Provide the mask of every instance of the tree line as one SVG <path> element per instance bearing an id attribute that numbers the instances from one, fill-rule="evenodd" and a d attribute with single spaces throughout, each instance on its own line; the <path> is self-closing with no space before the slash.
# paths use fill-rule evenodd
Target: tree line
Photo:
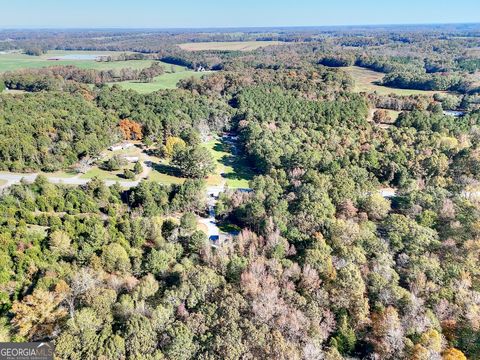
<path id="1" fill-rule="evenodd" d="M 114 82 L 129 81 L 136 80 L 144 82 L 151 82 L 155 77 L 163 74 L 164 70 L 163 66 L 157 62 L 153 62 L 149 67 L 140 70 L 129 68 L 124 68 L 117 70 L 106 70 L 82 69 L 72 65 L 66 66 L 54 66 L 37 69 L 26 69 L 2 74 L 2 80 L 5 86 L 10 89 L 23 90 L 32 92 L 46 90 L 57 90 L 62 88 L 65 82 L 73 81 L 78 83 L 99 85 Z"/>

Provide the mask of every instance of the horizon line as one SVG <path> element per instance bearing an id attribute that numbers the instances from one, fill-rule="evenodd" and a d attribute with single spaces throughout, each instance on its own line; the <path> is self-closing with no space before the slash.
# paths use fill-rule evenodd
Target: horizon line
<path id="1" fill-rule="evenodd" d="M 93 26 L 89 27 L 80 26 L 70 27 L 37 25 L 39 26 L 22 26 L 24 25 L 14 26 L 0 27 L 0 31 L 9 30 L 158 30 L 166 31 L 173 30 L 225 30 L 248 29 L 309 29 L 332 28 L 344 28 L 367 27 L 418 26 L 441 26 L 464 25 L 480 25 L 480 21 L 478 22 L 445 22 L 405 23 L 389 23 L 367 24 L 347 24 L 325 25 L 282 25 L 260 26 L 215 26 L 181 27 L 139 27 L 135 26 L 127 27 L 116 26 L 102 27 Z"/>

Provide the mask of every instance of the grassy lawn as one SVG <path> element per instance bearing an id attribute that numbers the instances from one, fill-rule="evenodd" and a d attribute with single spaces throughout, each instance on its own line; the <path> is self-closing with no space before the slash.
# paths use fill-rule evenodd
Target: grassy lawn
<path id="1" fill-rule="evenodd" d="M 175 168 L 169 166 L 165 160 L 161 162 L 153 164 L 153 168 L 148 177 L 148 180 L 156 182 L 167 185 L 174 184 L 179 184 L 184 183 L 185 179 L 180 177 Z"/>
<path id="2" fill-rule="evenodd" d="M 50 51 L 40 56 L 31 56 L 19 53 L 12 53 L 0 54 L 0 72 L 10 71 L 31 68 L 39 68 L 58 65 L 74 65 L 80 68 L 89 69 L 104 70 L 128 68 L 141 69 L 151 66 L 152 60 L 132 60 L 126 61 L 100 62 L 93 59 L 73 59 L 49 60 L 47 59 L 69 55 L 107 55 L 124 53 L 125 52 L 93 51 Z M 164 63 L 165 71 L 170 71 L 173 67 L 169 64 Z M 174 65 L 173 68 L 176 71 L 181 71 L 185 68 Z"/>
<path id="3" fill-rule="evenodd" d="M 228 51 L 249 51 L 257 49 L 263 47 L 271 45 L 277 45 L 283 43 L 279 41 L 239 41 L 237 42 L 200 42 L 179 44 L 179 47 L 184 50 L 191 51 L 213 50 Z"/>
<path id="4" fill-rule="evenodd" d="M 388 122 L 390 123 L 394 123 L 398 117 L 401 112 L 401 111 L 392 110 L 388 109 L 382 109 L 382 110 L 386 111 L 391 119 L 392 120 Z M 366 120 L 373 121 L 374 112 L 377 110 L 381 110 L 381 109 L 373 108 L 374 109 L 370 109 L 368 117 L 368 119 Z"/>
<path id="5" fill-rule="evenodd" d="M 214 139 L 202 145 L 210 150 L 216 163 L 216 169 L 215 173 L 209 176 L 206 180 L 207 186 L 219 186 L 225 181 L 227 186 L 231 188 L 248 188 L 248 181 L 252 178 L 253 174 L 243 158 L 235 157 L 231 154 L 225 144 L 222 143 L 220 139 Z M 162 159 L 151 159 L 153 163 L 153 168 L 148 177 L 149 180 L 165 184 L 178 184 L 182 183 L 186 180 L 179 174 L 177 169 L 169 164 L 168 160 Z"/>
<path id="6" fill-rule="evenodd" d="M 46 173 L 41 173 L 48 178 L 52 177 L 57 178 L 69 178 L 73 177 L 77 175 L 78 174 L 74 172 L 64 171 L 56 171 L 58 172 Z"/>
<path id="7" fill-rule="evenodd" d="M 123 170 L 110 172 L 99 168 L 99 167 L 95 166 L 87 172 L 86 173 L 81 175 L 80 178 L 83 179 L 91 179 L 95 177 L 97 177 L 102 180 L 116 180 L 114 181 L 126 180 L 120 175 L 123 174 Z"/>
<path id="8" fill-rule="evenodd" d="M 173 72 L 175 73 L 168 72 L 159 76 L 155 77 L 153 81 L 148 83 L 144 83 L 136 81 L 130 81 L 115 83 L 125 89 L 129 89 L 134 90 L 140 93 L 149 93 L 165 89 L 175 89 L 178 82 L 183 79 L 193 77 L 199 78 L 204 75 L 211 72 L 197 72 L 190 70 L 182 69 L 184 70 Z M 169 70 L 168 64 L 166 67 L 167 71 Z"/>
<path id="9" fill-rule="evenodd" d="M 107 160 L 114 156 L 114 155 L 118 155 L 132 157 L 139 157 L 140 161 L 141 160 L 147 157 L 145 155 L 142 150 L 142 149 L 136 146 L 133 146 L 126 149 L 123 149 L 112 151 L 108 149 L 102 152 L 101 157 L 102 160 Z M 135 144 L 141 144 L 140 140 L 135 142 Z"/>
<path id="10" fill-rule="evenodd" d="M 248 181 L 253 177 L 253 173 L 244 159 L 240 156 L 233 156 L 228 146 L 219 139 L 214 139 L 204 144 L 205 147 L 210 150 L 214 158 L 216 165 L 216 172 L 206 179 L 207 186 L 220 186 L 224 181 L 229 188 L 248 188 Z M 110 158 L 115 154 L 134 156 L 138 156 L 141 161 L 151 161 L 152 165 L 152 169 L 148 175 L 148 180 L 167 185 L 174 184 L 180 184 L 184 182 L 186 178 L 182 178 L 177 168 L 170 165 L 168 160 L 146 155 L 139 147 L 133 147 L 123 150 L 112 151 L 106 150 L 102 155 L 103 161 Z M 103 180 L 109 180 L 120 181 L 125 180 L 123 177 L 123 169 L 118 171 L 107 171 L 102 169 L 97 166 L 93 166 L 87 173 L 81 175 L 80 178 L 85 179 L 89 179 L 97 177 Z M 49 176 L 67 177 L 69 174 L 54 173 Z M 135 164 L 129 163 L 127 167 L 131 170 Z"/>
<path id="11" fill-rule="evenodd" d="M 204 146 L 210 149 L 217 164 L 215 175 L 210 176 L 207 180 L 207 185 L 220 185 L 223 179 L 226 179 L 226 185 L 230 188 L 248 188 L 248 182 L 253 176 L 252 172 L 245 160 L 241 157 L 232 155 L 227 147 L 228 146 L 218 139 L 214 139 L 204 144 Z M 221 173 L 224 174 L 222 179 Z"/>
<path id="12" fill-rule="evenodd" d="M 388 110 L 386 110 L 389 116 L 391 117 L 393 123 L 396 120 L 401 112 L 399 111 L 387 109 Z"/>
<path id="13" fill-rule="evenodd" d="M 393 93 L 399 95 L 415 95 L 419 94 L 424 95 L 432 95 L 438 91 L 426 91 L 420 90 L 400 89 L 392 88 L 374 84 L 383 78 L 385 74 L 360 67 L 354 66 L 343 68 L 347 73 L 351 75 L 355 82 L 354 91 L 359 92 L 376 92 L 381 95 L 387 95 Z"/>
<path id="14" fill-rule="evenodd" d="M 103 180 L 126 180 L 123 176 L 123 170 L 124 168 L 133 169 L 134 163 L 129 162 L 126 166 L 120 170 L 116 171 L 109 171 L 101 169 L 99 166 L 94 166 L 88 171 L 80 176 L 81 179 L 90 179 L 94 177 L 97 177 Z M 136 146 L 114 151 L 108 150 L 103 151 L 100 157 L 100 162 L 106 161 L 115 155 L 127 156 L 134 157 L 138 157 L 140 161 L 146 157 L 143 153 L 141 149 Z M 135 142 L 139 144 L 141 142 Z"/>
<path id="15" fill-rule="evenodd" d="M 89 171 L 79 177 L 82 179 L 91 179 L 97 177 L 102 180 L 126 181 L 132 181 L 136 179 L 131 180 L 125 179 L 123 176 L 124 169 L 128 169 L 132 170 L 134 166 L 134 163 L 129 163 L 120 170 L 116 171 L 110 171 L 104 170 L 96 166 L 92 167 Z"/>
<path id="16" fill-rule="evenodd" d="M 210 150 L 212 154 L 216 164 L 216 169 L 214 174 L 210 175 L 207 179 L 207 185 L 212 186 L 220 186 L 224 180 L 220 174 L 226 172 L 225 166 L 221 163 L 222 158 L 230 156 L 230 154 L 223 149 L 220 140 L 212 140 L 203 144 L 203 145 Z"/>

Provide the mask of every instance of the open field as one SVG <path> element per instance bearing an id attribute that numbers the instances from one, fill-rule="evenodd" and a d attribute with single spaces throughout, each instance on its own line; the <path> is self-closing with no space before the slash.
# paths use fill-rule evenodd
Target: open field
<path id="1" fill-rule="evenodd" d="M 184 50 L 191 51 L 213 50 L 226 51 L 251 51 L 262 47 L 281 44 L 283 42 L 277 41 L 243 41 L 241 42 L 200 42 L 179 44 L 179 47 Z"/>
<path id="2" fill-rule="evenodd" d="M 217 139 L 214 139 L 204 144 L 204 146 L 210 149 L 217 164 L 216 174 L 210 176 L 207 180 L 207 185 L 221 185 L 222 179 L 226 179 L 226 185 L 230 188 L 248 188 L 248 182 L 253 176 L 252 172 L 242 157 L 233 155 L 224 142 Z"/>
<path id="3" fill-rule="evenodd" d="M 122 167 L 122 169 L 115 171 L 110 171 L 104 170 L 97 166 L 94 166 L 88 171 L 84 174 L 80 175 L 80 179 L 91 179 L 96 177 L 102 180 L 126 181 L 123 175 L 124 169 L 128 169 L 133 170 L 134 164 L 133 162 L 129 162 L 128 164 Z"/>
<path id="4" fill-rule="evenodd" d="M 72 56 L 78 55 L 81 57 L 95 55 L 107 55 L 125 53 L 123 52 L 87 51 L 50 51 L 45 54 L 40 56 L 31 56 L 19 53 L 0 53 L 0 72 L 11 71 L 29 68 L 39 68 L 57 65 L 74 65 L 80 68 L 100 70 L 120 69 L 124 68 L 141 69 L 151 66 L 152 60 L 136 60 L 122 61 L 102 62 L 91 59 L 75 59 L 47 60 L 55 57 Z M 164 63 L 165 71 L 171 71 L 172 67 L 176 71 L 184 71 L 184 67 Z"/>
<path id="5" fill-rule="evenodd" d="M 181 184 L 186 180 L 172 174 L 168 169 L 168 165 L 166 166 L 161 163 L 153 164 L 153 168 L 148 177 L 148 180 L 156 182 L 167 185 L 174 184 Z"/>
<path id="6" fill-rule="evenodd" d="M 123 174 L 123 170 L 115 171 L 107 171 L 100 168 L 96 166 L 84 174 L 83 174 L 79 177 L 82 179 L 91 179 L 95 177 L 96 177 L 102 180 L 113 180 L 118 181 L 125 180 L 125 178 L 121 175 Z M 130 169 L 134 166 L 129 166 Z"/>
<path id="7" fill-rule="evenodd" d="M 110 52 L 70 51 L 50 51 L 45 54 L 40 56 L 31 56 L 19 53 L 6 53 L 0 54 L 0 72 L 11 71 L 29 68 L 39 68 L 57 65 L 74 65 L 80 68 L 101 70 L 112 69 L 117 69 L 129 67 L 137 69 L 142 69 L 149 66 L 152 61 L 150 60 L 135 60 L 127 61 L 105 62 L 100 62 L 93 59 L 81 59 L 49 60 L 47 59 L 69 55 L 79 55 L 83 56 L 88 55 L 100 55 L 119 54 L 114 52 Z"/>
<path id="8" fill-rule="evenodd" d="M 186 78 L 193 77 L 191 76 L 198 78 L 212 72 L 197 72 L 183 68 L 182 70 L 171 73 L 172 72 L 168 72 L 159 76 L 155 77 L 152 82 L 146 83 L 135 81 L 129 81 L 113 83 L 110 83 L 111 85 L 116 84 L 120 86 L 125 89 L 129 89 L 134 90 L 140 93 L 149 93 L 160 90 L 167 89 L 174 89 L 179 81 Z M 167 65 L 167 71 L 169 69 Z"/>
<path id="9" fill-rule="evenodd" d="M 57 172 L 45 173 L 40 173 L 47 177 L 62 178 L 71 178 L 77 175 L 76 173 L 68 171 L 55 171 Z"/>
<path id="10" fill-rule="evenodd" d="M 419 94 L 426 95 L 432 95 L 438 91 L 426 91 L 420 90 L 402 89 L 392 88 L 374 84 L 376 82 L 381 80 L 385 74 L 360 67 L 354 66 L 349 67 L 341 68 L 353 77 L 355 84 L 354 91 L 359 92 L 376 92 L 381 95 L 387 95 L 393 93 L 399 95 L 415 95 Z"/>
<path id="11" fill-rule="evenodd" d="M 0 72 L 11 71 L 32 68 L 39 68 L 58 65 L 73 65 L 83 69 L 106 70 L 112 70 L 125 68 L 140 69 L 148 67 L 152 64 L 153 60 L 137 60 L 106 62 L 100 62 L 93 59 L 89 59 L 88 56 L 97 55 L 104 55 L 119 54 L 118 52 L 90 51 L 49 51 L 48 53 L 40 56 L 31 56 L 19 53 L 0 53 Z M 162 63 L 166 73 L 156 77 L 151 83 L 144 83 L 136 81 L 130 81 L 114 83 L 125 89 L 131 89 L 143 93 L 148 93 L 163 89 L 174 89 L 179 80 L 192 76 L 197 77 L 201 77 L 206 72 L 196 72 L 184 67 L 172 64 Z M 72 56 L 74 59 L 48 60 L 48 59 L 65 56 Z M 5 92 L 17 93 L 15 91 L 9 90 Z M 81 59 L 75 59 L 77 55 Z"/>

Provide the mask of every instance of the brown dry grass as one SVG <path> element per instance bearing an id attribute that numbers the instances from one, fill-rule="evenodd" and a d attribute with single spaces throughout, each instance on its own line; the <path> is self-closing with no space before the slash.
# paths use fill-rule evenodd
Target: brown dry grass
<path id="1" fill-rule="evenodd" d="M 342 68 L 351 75 L 355 82 L 354 91 L 359 92 L 376 92 L 381 95 L 395 94 L 400 95 L 414 95 L 418 94 L 425 95 L 433 95 L 436 91 L 428 91 L 408 89 L 400 89 L 383 86 L 374 83 L 381 80 L 385 74 L 360 67 L 354 66 Z"/>

